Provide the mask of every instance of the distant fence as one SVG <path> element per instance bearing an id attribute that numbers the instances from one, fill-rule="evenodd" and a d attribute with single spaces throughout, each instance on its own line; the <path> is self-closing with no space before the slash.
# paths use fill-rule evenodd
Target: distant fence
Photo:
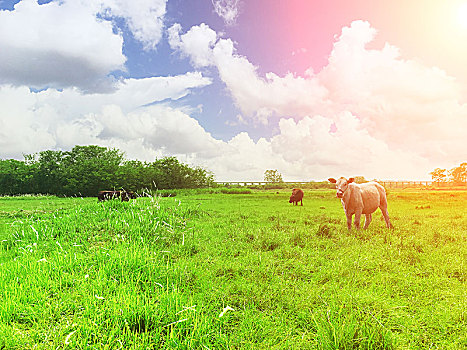
<path id="1" fill-rule="evenodd" d="M 304 181 L 286 182 L 274 183 L 262 181 L 217 181 L 216 184 L 227 186 L 258 186 L 265 185 L 270 184 L 268 185 L 275 184 L 286 184 L 301 185 L 311 183 L 309 182 Z"/>
<path id="2" fill-rule="evenodd" d="M 433 185 L 433 181 L 376 181 L 378 182 L 386 188 L 417 188 L 431 186 Z"/>
<path id="3" fill-rule="evenodd" d="M 422 181 L 381 181 L 377 180 L 377 182 L 384 186 L 386 188 L 400 189 L 407 188 L 423 188 L 427 187 L 446 188 L 457 188 L 461 189 L 465 186 L 467 190 L 467 183 L 459 183 L 455 184 L 451 182 Z M 293 186 L 306 185 L 320 182 L 295 181 L 291 181 L 278 183 L 274 183 L 262 181 L 217 181 L 216 184 L 226 186 L 259 186 L 268 185 L 283 184 Z M 324 181 L 320 183 L 325 183 Z"/>
<path id="4" fill-rule="evenodd" d="M 443 187 L 448 187 L 453 185 L 449 183 L 439 183 L 431 181 L 377 181 L 385 187 L 388 188 L 416 188 L 432 186 Z M 218 185 L 229 186 L 254 186 L 273 185 L 274 183 L 262 181 L 218 181 L 216 182 Z M 290 181 L 286 182 L 282 182 L 277 184 L 296 185 L 303 185 L 310 184 L 310 182 L 304 181 Z"/>

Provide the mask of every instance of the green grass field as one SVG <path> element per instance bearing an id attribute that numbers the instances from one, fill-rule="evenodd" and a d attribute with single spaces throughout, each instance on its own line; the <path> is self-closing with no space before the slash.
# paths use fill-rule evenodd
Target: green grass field
<path id="1" fill-rule="evenodd" d="M 466 311 L 467 307 L 466 269 L 467 253 L 467 192 L 429 191 L 389 192 L 389 212 L 395 228 L 387 231 L 378 210 L 368 230 L 347 232 L 342 206 L 332 190 L 305 190 L 304 207 L 288 204 L 289 191 L 259 191 L 248 194 L 201 191 L 177 191 L 176 197 L 145 197 L 126 203 L 116 201 L 98 203 L 97 198 L 0 197 L 0 349 L 456 349 L 467 349 Z"/>

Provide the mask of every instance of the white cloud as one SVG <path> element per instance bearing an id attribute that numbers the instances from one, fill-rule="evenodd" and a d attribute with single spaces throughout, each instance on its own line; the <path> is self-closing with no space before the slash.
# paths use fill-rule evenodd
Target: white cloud
<path id="1" fill-rule="evenodd" d="M 258 76 L 257 68 L 244 57 L 234 54 L 232 41 L 227 39 L 220 39 L 213 50 L 213 56 L 221 78 L 227 86 L 235 102 L 246 116 L 251 116 L 265 123 L 270 116 L 297 116 L 302 117 L 314 113 L 319 112 L 318 108 L 323 108 L 326 102 L 327 91 L 315 77 L 297 77 L 290 73 L 281 78 L 273 73 L 267 73 L 264 78 Z"/>
<path id="2" fill-rule="evenodd" d="M 116 0 L 94 0 L 100 3 L 106 15 L 124 18 L 134 37 L 143 44 L 145 50 L 153 50 L 160 41 L 163 35 L 164 21 L 167 0 L 140 0 L 136 1 Z"/>
<path id="3" fill-rule="evenodd" d="M 380 50 L 369 50 L 364 46 L 374 39 L 375 30 L 371 28 L 368 22 L 356 21 L 350 27 L 344 28 L 333 49 L 328 64 L 318 75 L 321 83 L 328 88 L 330 100 L 334 110 L 348 110 L 359 117 L 362 127 L 375 137 L 385 142 L 391 149 L 412 152 L 433 161 L 438 161 L 459 159 L 464 137 L 458 131 L 467 128 L 467 105 L 461 103 L 461 86 L 451 77 L 439 69 L 427 67 L 416 61 L 402 59 L 396 47 L 387 44 Z"/>
<path id="4" fill-rule="evenodd" d="M 120 30 L 114 28 L 111 19 L 117 17 L 123 18 L 135 38 L 142 43 L 146 50 L 155 49 L 162 37 L 167 0 L 142 0 L 138 1 L 106 0 L 79 1 L 65 0 L 39 5 L 37 0 L 23 0 L 16 4 L 13 11 L 5 10 L 0 12 L 0 84 L 25 85 L 36 89 L 77 87 L 85 92 L 108 92 L 114 89 L 115 80 L 111 74 L 119 70 L 124 71 L 126 58 L 123 54 L 123 38 Z"/>
<path id="5" fill-rule="evenodd" d="M 467 129 L 467 105 L 462 102 L 461 87 L 457 81 L 438 68 L 427 67 L 415 60 L 402 59 L 397 48 L 388 44 L 379 50 L 366 48 L 378 32 L 365 21 L 355 21 L 348 27 L 344 27 L 341 35 L 337 38 L 329 58 L 328 65 L 316 74 L 310 69 L 305 77 L 301 77 L 290 74 L 280 77 L 273 73 L 260 76 L 257 69 L 247 58 L 236 53 L 234 43 L 229 39 L 215 38 L 208 27 L 193 27 L 188 31 L 203 34 L 208 45 L 204 45 L 202 50 L 205 63 L 216 67 L 222 80 L 245 117 L 267 124 L 271 116 L 298 119 L 297 125 L 292 119 L 281 119 L 279 133 L 269 141 L 272 152 L 268 153 L 267 148 L 241 138 L 251 150 L 257 149 L 263 151 L 263 157 L 255 164 L 263 164 L 273 156 L 277 163 L 284 165 L 283 174 L 295 177 L 328 173 L 333 169 L 336 176 L 344 170 L 370 177 L 389 178 L 427 178 L 429 171 L 440 164 L 454 164 L 464 157 L 463 150 L 465 142 L 462 131 Z M 198 62 L 189 47 L 189 36 L 183 38 L 179 27 L 172 37 L 184 43 L 176 47 L 180 52 Z M 334 133 L 331 127 L 338 128 Z"/>
<path id="6" fill-rule="evenodd" d="M 428 166 L 427 161 L 412 152 L 400 152 L 389 149 L 386 143 L 372 136 L 363 128 L 358 118 L 347 111 L 335 116 L 334 121 L 321 116 L 306 117 L 297 122 L 290 119 L 281 119 L 280 124 L 280 133 L 271 140 L 272 150 L 283 157 L 286 162 L 291 165 L 288 175 L 298 179 L 306 179 L 309 173 L 318 178 L 324 179 L 329 175 L 337 176 L 344 175 L 364 175 L 365 177 L 382 179 L 389 178 L 399 178 L 400 169 L 399 165 L 403 163 L 406 176 L 420 176 L 419 172 L 420 166 Z M 335 123 L 337 130 L 333 132 L 329 132 L 332 123 Z"/>
<path id="7" fill-rule="evenodd" d="M 270 72 L 263 78 L 258 75 L 257 68 L 244 57 L 236 54 L 234 44 L 230 39 L 219 39 L 215 32 L 205 24 L 194 26 L 186 33 L 181 35 L 181 26 L 177 23 L 169 29 L 169 42 L 172 48 L 179 51 L 182 56 L 189 57 L 194 67 L 201 67 L 211 65 L 217 67 L 221 79 L 227 86 L 235 102 L 245 115 L 253 116 L 259 122 L 265 124 L 271 115 L 289 115 L 304 116 L 309 114 L 316 106 L 325 105 L 326 90 L 315 77 L 311 76 L 304 78 L 295 76 L 290 73 L 282 78 Z"/>
<path id="8" fill-rule="evenodd" d="M 45 90 L 35 94 L 38 103 L 51 104 L 60 111 L 64 119 L 68 115 L 92 113 L 98 110 L 104 105 L 108 105 L 117 104 L 126 113 L 148 104 L 159 102 L 169 99 L 174 100 L 184 97 L 194 88 L 201 88 L 211 84 L 211 79 L 203 76 L 198 72 L 190 72 L 183 75 L 168 77 L 155 77 L 140 79 L 128 79 L 120 81 L 115 84 L 115 91 L 111 93 L 82 94 L 78 89 L 70 88 L 59 91 L 52 89 Z"/>
<path id="9" fill-rule="evenodd" d="M 42 5 L 33 0 L 24 0 L 15 5 L 14 11 L 0 11 L 0 64 L 0 83 L 7 83 L 17 85 L 25 85 L 39 89 L 50 86 L 61 88 L 75 85 L 83 90 L 108 90 L 112 83 L 108 76 L 110 72 L 124 68 L 126 59 L 122 52 L 123 39 L 121 35 L 113 33 L 111 23 L 97 19 L 90 7 L 84 6 L 79 2 L 75 1 L 53 2 Z"/>
<path id="10" fill-rule="evenodd" d="M 105 126 L 99 137 L 115 137 L 124 141 L 140 138 L 144 139 L 144 144 L 155 150 L 163 149 L 166 154 L 175 155 L 186 155 L 195 154 L 199 157 L 208 154 L 217 153 L 217 144 L 221 142 L 211 137 L 199 124 L 196 120 L 179 110 L 164 106 L 152 106 L 130 113 L 126 115 L 118 113 L 119 108 L 115 106 L 108 106 L 103 111 L 99 120 Z"/>
<path id="11" fill-rule="evenodd" d="M 207 25 L 203 23 L 198 26 L 194 26 L 186 33 L 180 36 L 181 28 L 180 24 L 177 23 L 168 29 L 168 38 L 171 48 L 180 52 L 183 57 L 188 57 L 195 68 L 208 66 L 213 64 L 212 49 L 217 39 L 217 33 Z"/>
<path id="12" fill-rule="evenodd" d="M 236 21 L 239 14 L 240 2 L 239 0 L 211 0 L 214 7 L 214 11 L 223 19 L 226 25 L 235 25 Z"/>
<path id="13" fill-rule="evenodd" d="M 182 112 L 161 106 L 150 106 L 151 103 L 168 99 L 177 99 L 186 95 L 191 89 L 203 87 L 211 83 L 210 79 L 205 78 L 199 73 L 188 73 L 182 76 L 170 77 L 159 77 L 136 80 L 131 79 L 118 83 L 116 92 L 107 94 L 82 94 L 77 89 L 69 88 L 62 91 L 51 89 L 33 93 L 26 87 L 0 86 L 0 148 L 2 157 L 22 159 L 22 154 L 32 153 L 46 149 L 68 149 L 77 144 L 104 144 L 110 140 L 114 142 L 120 141 L 132 144 L 134 150 L 136 140 L 141 139 L 140 146 L 155 149 L 155 140 L 165 140 L 169 143 L 165 146 L 169 151 L 177 152 L 183 149 L 183 140 L 188 140 L 192 143 L 194 137 L 199 136 L 199 132 L 189 132 L 184 129 L 197 128 L 191 120 L 185 120 L 180 116 Z M 179 139 L 171 139 L 177 132 L 188 133 Z M 150 132 L 157 130 L 156 139 L 151 138 Z M 151 123 L 151 119 L 158 120 L 157 124 Z M 164 125 L 170 125 L 164 133 Z M 135 131 L 137 127 L 142 127 L 140 132 Z M 126 121 L 121 118 L 124 114 Z"/>
<path id="14" fill-rule="evenodd" d="M 77 144 L 83 144 L 83 138 L 86 137 L 84 144 L 100 144 L 111 145 L 127 152 L 128 157 L 134 156 L 139 159 L 153 160 L 156 155 L 173 155 L 181 157 L 188 157 L 192 155 L 202 156 L 213 152 L 217 153 L 219 141 L 215 140 L 201 127 L 197 121 L 181 111 L 164 105 L 157 105 L 144 107 L 126 114 L 116 105 L 105 105 L 99 112 L 86 115 L 61 126 L 57 133 L 57 143 L 68 149 Z"/>
<path id="15" fill-rule="evenodd" d="M 12 88 L 4 87 L 0 89 L 0 146 L 2 157 L 7 158 L 13 157 L 21 159 L 23 153 L 29 153 L 34 152 L 38 149 L 45 149 L 55 147 L 55 142 L 53 137 L 48 131 L 51 116 L 45 111 L 49 112 L 51 108 L 45 105 L 40 111 L 35 110 L 35 99 L 30 93 L 28 88 Z"/>
<path id="16" fill-rule="evenodd" d="M 362 175 L 369 179 L 394 179 L 413 178 L 420 179 L 422 175 L 420 170 L 429 166 L 429 161 L 414 153 L 390 150 L 384 142 L 373 137 L 361 128 L 360 121 L 350 113 L 346 112 L 336 116 L 335 122 L 322 116 L 306 117 L 297 122 L 292 119 L 281 119 L 279 126 L 281 131 L 269 140 L 262 138 L 255 142 L 245 133 L 241 133 L 226 143 L 221 145 L 222 152 L 212 159 L 197 159 L 215 172 L 219 180 L 248 181 L 257 181 L 262 180 L 266 169 L 277 169 L 283 176 L 286 181 L 300 181 L 323 180 L 331 176 L 349 176 Z M 338 130 L 334 133 L 329 132 L 332 122 L 337 125 Z M 401 166 L 405 170 L 401 178 Z"/>

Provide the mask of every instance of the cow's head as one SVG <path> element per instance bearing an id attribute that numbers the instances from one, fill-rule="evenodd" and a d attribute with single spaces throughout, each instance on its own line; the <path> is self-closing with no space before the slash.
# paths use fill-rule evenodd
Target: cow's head
<path id="1" fill-rule="evenodd" d="M 333 179 L 335 178 L 330 178 L 327 180 L 336 185 L 336 195 L 338 198 L 342 198 L 344 194 L 348 187 L 348 184 L 352 183 L 354 180 L 354 178 L 350 178 L 347 180 L 346 178 L 342 177 L 337 180 Z"/>
<path id="2" fill-rule="evenodd" d="M 295 201 L 295 198 L 297 194 L 298 190 L 299 189 L 294 188 L 292 191 L 292 193 L 290 197 L 289 203 L 291 203 Z"/>

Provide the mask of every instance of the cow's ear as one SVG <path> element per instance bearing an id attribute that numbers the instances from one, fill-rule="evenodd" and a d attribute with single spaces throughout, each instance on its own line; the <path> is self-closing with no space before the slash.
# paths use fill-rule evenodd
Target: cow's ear
<path id="1" fill-rule="evenodd" d="M 351 183 L 354 182 L 355 178 L 351 177 L 353 178 L 349 178 L 347 182 L 347 183 Z"/>
<path id="2" fill-rule="evenodd" d="M 336 183 L 337 181 L 333 178 L 329 178 L 328 181 L 332 183 Z"/>

